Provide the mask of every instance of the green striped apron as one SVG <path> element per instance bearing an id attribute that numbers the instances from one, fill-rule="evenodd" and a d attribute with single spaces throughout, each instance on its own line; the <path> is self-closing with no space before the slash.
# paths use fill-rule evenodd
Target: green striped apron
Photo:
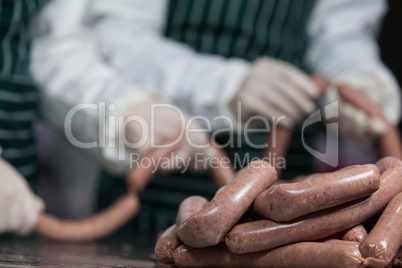
<path id="1" fill-rule="evenodd" d="M 306 44 L 305 26 L 315 1 L 309 0 L 171 0 L 169 6 L 166 36 L 191 46 L 198 52 L 212 54 L 218 54 L 227 57 L 238 57 L 252 61 L 263 55 L 284 60 L 304 69 L 303 61 Z M 185 197 L 196 194 L 212 198 L 213 194 L 216 189 L 208 175 L 174 174 L 156 176 L 141 196 L 142 208 L 139 214 L 133 222 L 130 228 L 142 232 L 158 231 L 174 223 L 178 206 Z M 284 180 L 299 174 L 312 172 L 312 159 L 305 151 L 301 143 L 301 136 L 300 131 L 295 131 L 294 137 L 291 142 L 287 162 L 287 168 L 283 175 Z M 99 199 L 100 208 L 104 207 L 115 199 L 126 189 L 122 180 L 113 179 L 104 172 Z M 247 153 L 250 159 L 261 156 L 262 151 L 250 148 L 243 139 L 241 148 L 227 149 L 228 155 L 233 159 L 235 154 L 239 155 L 242 161 Z M 267 136 L 262 133 L 250 135 L 254 144 L 264 144 Z M 227 142 L 223 136 L 221 142 Z"/>
<path id="2" fill-rule="evenodd" d="M 11 163 L 23 176 L 27 178 L 30 184 L 35 188 L 35 179 L 37 174 L 36 151 L 34 143 L 33 126 L 37 105 L 37 92 L 31 80 L 29 73 L 29 55 L 31 36 L 31 32 L 30 23 L 32 16 L 36 14 L 45 1 L 35 0 L 0 0 L 0 145 L 2 149 L 2 157 Z"/>

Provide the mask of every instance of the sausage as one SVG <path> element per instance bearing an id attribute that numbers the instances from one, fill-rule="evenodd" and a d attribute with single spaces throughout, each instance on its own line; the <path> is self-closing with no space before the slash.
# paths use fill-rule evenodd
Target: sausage
<path id="1" fill-rule="evenodd" d="M 353 227 L 349 229 L 333 235 L 328 238 L 325 238 L 317 241 L 329 242 L 346 241 L 351 241 L 361 243 L 367 236 L 367 232 L 363 225 L 360 224 Z"/>
<path id="2" fill-rule="evenodd" d="M 227 163 L 224 167 L 222 164 L 224 159 L 229 159 L 224 150 L 214 147 L 215 151 L 215 156 L 217 157 L 218 163 L 220 163 L 218 167 L 215 168 L 213 167 L 210 168 L 210 173 L 215 183 L 218 187 L 221 187 L 229 184 L 235 176 L 235 171 L 233 167 L 230 163 Z"/>
<path id="3" fill-rule="evenodd" d="M 130 170 L 126 176 L 125 180 L 129 188 L 133 193 L 137 193 L 143 191 L 146 186 L 154 175 L 153 173 L 156 167 L 154 163 L 157 163 L 160 158 L 166 157 L 175 150 L 177 149 L 177 146 L 172 146 L 165 148 L 152 148 L 144 158 L 148 159 L 150 164 L 146 167 L 142 166 L 139 168 L 134 168 Z"/>
<path id="4" fill-rule="evenodd" d="M 272 132 L 268 137 L 267 144 L 269 145 L 263 153 L 264 157 L 271 160 L 269 161 L 274 164 L 274 166 L 277 172 L 279 177 L 281 171 L 278 165 L 279 159 L 286 156 L 287 149 L 292 136 L 293 131 L 294 130 L 284 126 L 279 125 L 270 132 Z"/>
<path id="5" fill-rule="evenodd" d="M 240 224 L 234 227 L 226 237 L 225 241 L 230 251 L 234 253 L 246 253 L 255 252 L 272 248 L 287 244 L 303 241 L 315 241 L 329 236 L 357 225 L 370 218 L 383 209 L 390 200 L 402 190 L 401 169 L 389 169 L 382 174 L 380 188 L 369 197 L 348 203 L 329 209 L 310 214 L 287 223 L 279 223 L 269 220 L 261 220 L 253 222 Z"/>
<path id="6" fill-rule="evenodd" d="M 265 150 L 263 154 L 267 159 L 272 159 L 271 163 L 274 163 L 275 168 L 278 173 L 278 178 L 281 171 L 276 164 L 280 161 L 278 159 L 286 156 L 288 146 L 292 137 L 293 129 L 280 125 L 278 125 L 272 132 L 268 137 L 267 144 L 268 142 L 269 147 Z M 326 90 L 328 86 L 328 81 L 321 77 L 317 75 L 311 78 L 317 86 L 319 90 L 319 94 L 317 98 L 323 94 Z"/>
<path id="7" fill-rule="evenodd" d="M 311 179 L 322 176 L 326 174 L 329 174 L 327 173 L 312 173 L 314 174 L 306 175 L 299 175 L 291 179 L 290 182 L 294 183 L 295 182 L 300 182 L 302 181 Z"/>
<path id="8" fill-rule="evenodd" d="M 176 225 L 173 225 L 167 229 L 158 240 L 155 246 L 154 250 L 156 259 L 161 263 L 166 264 L 174 264 L 173 255 L 174 250 L 182 244 L 177 235 L 177 232 Z"/>
<path id="9" fill-rule="evenodd" d="M 383 114 L 380 108 L 371 102 L 363 92 L 353 89 L 346 85 L 338 85 L 337 87 L 339 95 L 346 101 L 365 112 L 367 114 L 372 117 L 375 117 L 380 119 L 387 125 L 387 129 L 385 133 L 379 137 L 379 142 L 380 146 L 383 156 L 392 156 L 397 158 L 402 159 L 402 147 L 401 136 L 398 130 L 392 125 L 388 121 Z"/>
<path id="10" fill-rule="evenodd" d="M 361 243 L 367 236 L 367 232 L 363 225 L 359 224 L 351 228 L 340 233 L 335 235 L 335 236 L 340 238 L 342 240 L 349 241 L 353 241 Z"/>
<path id="11" fill-rule="evenodd" d="M 219 194 L 225 189 L 226 189 L 226 186 L 223 186 L 221 187 L 216 191 L 215 196 Z"/>
<path id="12" fill-rule="evenodd" d="M 402 167 L 402 162 L 401 160 L 394 157 L 385 157 L 376 162 L 376 165 L 379 169 L 381 174 L 382 173 L 389 168 L 393 168 Z"/>
<path id="13" fill-rule="evenodd" d="M 402 248 L 400 248 L 395 256 L 395 258 L 393 260 L 392 265 L 398 267 L 402 267 Z"/>
<path id="14" fill-rule="evenodd" d="M 156 167 L 154 164 L 157 163 L 160 158 L 166 157 L 170 154 L 176 150 L 178 145 L 163 148 L 152 148 L 144 158 L 150 159 L 149 160 L 150 165 L 146 167 L 134 168 L 130 170 L 126 177 L 126 182 L 128 185 L 130 190 L 134 192 L 141 192 L 146 186 L 150 180 L 153 176 L 153 172 Z M 234 169 L 230 163 L 225 166 L 219 165 L 219 167 L 210 169 L 211 176 L 216 184 L 220 187 L 228 184 L 235 177 L 235 173 Z M 213 147 L 215 152 L 215 156 L 219 163 L 224 163 L 222 159 L 228 159 L 226 153 L 221 149 Z"/>
<path id="15" fill-rule="evenodd" d="M 200 196 L 191 196 L 182 201 L 182 202 L 179 207 L 176 220 L 176 226 L 179 226 L 192 215 L 200 211 L 208 202 L 209 201 L 205 198 Z"/>
<path id="16" fill-rule="evenodd" d="M 39 216 L 38 222 L 35 228 L 35 232 L 38 234 L 51 239 L 68 242 L 84 242 L 98 239 L 111 233 L 127 222 L 139 211 L 140 203 L 138 197 L 132 194 L 126 194 L 105 210 L 87 219 L 80 221 L 65 221 L 59 220 L 49 215 L 44 213 Z"/>
<path id="17" fill-rule="evenodd" d="M 133 169 L 129 171 L 125 179 L 131 193 L 125 195 L 118 200 L 106 210 L 85 220 L 77 221 L 63 221 L 44 213 L 40 215 L 35 231 L 39 234 L 54 240 L 70 242 L 81 242 L 95 240 L 111 233 L 130 220 L 140 210 L 140 202 L 137 196 L 137 192 L 142 191 L 153 175 L 154 165 L 150 165 L 147 167 L 142 167 Z M 164 157 L 176 149 L 176 145 L 171 147 L 154 149 L 149 152 L 146 157 L 150 159 L 150 163 L 155 163 L 160 157 Z"/>
<path id="18" fill-rule="evenodd" d="M 185 245 L 178 247 L 173 254 L 176 265 L 180 267 L 259 267 L 282 268 L 313 267 L 317 268 L 342 267 L 363 267 L 362 259 L 358 247 L 358 243 L 346 241 L 342 241 L 338 243 L 330 243 L 308 242 L 298 243 L 285 246 L 271 250 L 254 253 L 244 254 L 235 254 L 230 252 L 224 244 L 220 244 L 216 246 L 198 249 L 189 247 Z"/>
<path id="19" fill-rule="evenodd" d="M 306 179 L 307 176 L 305 175 L 298 175 L 294 177 L 289 181 L 292 183 L 296 182 L 300 182 Z"/>
<path id="20" fill-rule="evenodd" d="M 178 235 L 184 244 L 197 248 L 210 246 L 218 244 L 227 233 L 240 219 L 249 208 L 257 195 L 272 185 L 276 179 L 276 170 L 267 162 L 258 160 L 250 163 L 222 192 L 217 195 L 197 213 L 192 216 L 181 224 L 178 228 Z"/>
<path id="21" fill-rule="evenodd" d="M 346 242 L 355 242 L 357 241 L 352 241 L 342 240 L 335 238 L 328 238 L 330 239 L 326 239 L 315 241 L 317 242 L 328 243 L 337 244 L 342 243 L 344 244 Z"/>
<path id="22" fill-rule="evenodd" d="M 267 138 L 267 143 L 269 146 L 264 150 L 263 155 L 265 158 L 270 159 L 270 162 L 273 163 L 275 168 L 277 172 L 277 176 L 280 177 L 281 170 L 277 164 L 280 158 L 284 158 L 287 152 L 288 146 L 292 138 L 293 128 L 286 127 L 281 125 L 278 125 Z M 327 80 L 320 76 L 316 75 L 312 77 L 313 82 L 318 86 L 319 92 L 317 99 L 325 92 L 329 84 Z"/>
<path id="23" fill-rule="evenodd" d="M 390 124 L 389 123 L 387 131 L 384 134 L 379 137 L 379 143 L 381 150 L 383 156 L 388 156 L 395 157 L 401 159 L 402 159 L 402 147 L 401 134 L 398 129 L 394 126 Z"/>
<path id="24" fill-rule="evenodd" d="M 402 245 L 402 193 L 400 193 L 394 197 L 387 206 L 377 223 L 360 246 L 360 251 L 362 255 L 367 261 L 370 267 L 385 267 L 391 262 Z"/>
<path id="25" fill-rule="evenodd" d="M 277 180 L 272 186 L 282 184 L 284 184 L 293 183 L 289 180 Z"/>
<path id="26" fill-rule="evenodd" d="M 366 196 L 378 190 L 380 183 L 380 176 L 376 165 L 368 165 L 356 166 L 346 169 L 316 177 L 311 179 L 289 184 L 282 184 L 274 186 L 257 196 L 252 208 L 256 216 L 263 218 L 272 219 L 279 222 L 292 220 L 307 214 L 332 207 Z"/>

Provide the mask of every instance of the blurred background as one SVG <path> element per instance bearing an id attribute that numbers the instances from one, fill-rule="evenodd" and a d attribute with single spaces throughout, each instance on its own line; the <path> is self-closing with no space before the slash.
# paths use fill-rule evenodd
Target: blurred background
<path id="1" fill-rule="evenodd" d="M 64 132 L 49 123 L 47 119 L 42 117 L 35 121 L 35 133 L 38 152 L 39 178 L 37 182 L 38 194 L 43 198 L 46 205 L 46 212 L 62 219 L 82 219 L 102 210 L 112 203 L 128 190 L 123 177 L 114 175 L 100 167 L 99 160 L 96 154 L 89 150 L 77 148 L 69 143 Z M 169 174 L 156 174 L 145 190 L 140 194 L 141 204 L 141 210 L 135 218 L 117 232 L 103 241 L 117 244 L 119 248 L 114 252 L 112 247 L 94 246 L 89 248 L 69 248 L 65 250 L 73 252 L 82 250 L 86 254 L 99 256 L 103 254 L 112 254 L 130 256 L 137 258 L 151 258 L 156 234 L 175 223 L 177 210 L 181 201 L 191 195 L 201 195 L 211 200 L 217 189 L 208 174 L 183 174 L 176 172 Z M 388 0 L 389 8 L 384 18 L 378 38 L 382 59 L 395 75 L 400 85 L 402 85 L 402 36 L 401 32 L 402 20 L 400 13 L 402 9 L 402 0 Z M 307 153 L 301 141 L 301 132 L 297 126 L 289 146 L 287 158 L 287 169 L 283 172 L 281 180 L 289 180 L 300 174 L 310 174 L 318 171 L 323 172 L 331 170 L 329 166 L 315 159 Z M 340 158 L 349 160 L 340 163 L 346 165 L 373 162 L 381 156 L 378 148 L 367 148 L 351 147 L 355 151 L 352 155 L 349 151 L 341 152 Z M 306 129 L 306 143 L 312 147 L 323 146 L 325 133 L 322 126 L 312 126 Z M 262 150 L 252 148 L 242 141 L 243 147 L 225 148 L 227 155 L 233 160 L 237 153 L 242 157 L 248 154 L 249 159 L 262 156 Z M 15 251 L 25 255 L 35 245 L 28 238 L 25 246 L 9 244 L 0 248 L 0 252 L 9 253 Z M 175 33 L 173 24 L 165 33 L 169 38 L 181 41 L 181 32 Z M 250 134 L 255 144 L 263 144 L 266 140 L 266 134 Z M 230 137 L 222 133 L 217 139 L 218 143 L 225 144 Z M 198 48 L 193 44 L 189 45 L 199 52 Z M 1 13 L 1 19 L 5 20 L 5 15 Z M 60 29 L 68 26 L 60 24 Z M 402 124 L 399 122 L 399 129 L 402 130 Z M 47 251 L 46 247 L 38 251 Z M 12 234 L 7 238 L 15 238 Z"/>

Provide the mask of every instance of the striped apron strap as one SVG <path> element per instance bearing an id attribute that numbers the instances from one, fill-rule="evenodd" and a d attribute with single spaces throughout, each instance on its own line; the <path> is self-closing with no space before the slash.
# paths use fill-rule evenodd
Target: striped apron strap
<path id="1" fill-rule="evenodd" d="M 23 176 L 27 178 L 32 186 L 35 179 L 37 171 L 36 158 L 36 151 L 34 143 L 33 126 L 37 105 L 37 92 L 31 80 L 29 73 L 29 55 L 31 36 L 31 32 L 30 22 L 39 9 L 47 1 L 41 0 L 0 0 L 0 145 L 2 154 L 1 156 L 14 165 Z"/>

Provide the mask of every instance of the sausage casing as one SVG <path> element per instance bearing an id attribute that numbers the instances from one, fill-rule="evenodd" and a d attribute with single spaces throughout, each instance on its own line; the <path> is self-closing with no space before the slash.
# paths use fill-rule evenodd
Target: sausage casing
<path id="1" fill-rule="evenodd" d="M 249 208 L 257 195 L 272 185 L 276 179 L 276 170 L 267 162 L 258 160 L 252 162 L 221 192 L 217 195 L 197 213 L 186 220 L 178 227 L 178 235 L 184 244 L 197 248 L 217 245 L 227 233 L 240 219 Z"/>
<path id="2" fill-rule="evenodd" d="M 336 235 L 338 237 L 342 240 L 349 241 L 353 241 L 361 243 L 367 236 L 367 232 L 363 225 L 360 224 L 355 226 Z"/>
<path id="3" fill-rule="evenodd" d="M 182 244 L 177 235 L 176 225 L 173 225 L 167 229 L 166 230 L 161 236 L 158 240 L 155 246 L 154 250 L 156 259 L 161 263 L 166 264 L 174 264 L 173 255 L 174 250 Z"/>
<path id="4" fill-rule="evenodd" d="M 387 206 L 378 221 L 365 240 L 361 243 L 360 250 L 362 255 L 367 261 L 370 267 L 384 267 L 391 263 L 397 252 L 400 248 L 402 244 L 402 193 L 397 194 Z M 402 179 L 402 172 L 401 177 Z"/>
<path id="5" fill-rule="evenodd" d="M 398 267 L 402 267 L 402 248 L 400 248 L 395 256 L 394 261 L 393 259 L 392 265 Z"/>
<path id="6" fill-rule="evenodd" d="M 179 207 L 176 220 L 176 226 L 180 226 L 181 224 L 191 216 L 200 211 L 208 202 L 209 201 L 205 198 L 200 196 L 191 196 L 183 200 Z"/>
<path id="7" fill-rule="evenodd" d="M 116 230 L 131 219 L 139 210 L 140 206 L 140 202 L 137 196 L 129 193 L 119 199 L 113 204 L 105 210 L 87 219 L 79 221 L 63 221 L 46 214 L 41 214 L 36 227 L 35 228 L 35 232 L 45 237 L 55 240 L 69 242 L 83 242 L 95 240 L 111 233 Z"/>
<path id="8" fill-rule="evenodd" d="M 311 179 L 293 183 L 276 185 L 258 195 L 253 205 L 254 214 L 262 218 L 272 219 L 279 222 L 292 220 L 307 214 L 332 207 L 354 200 L 364 197 L 378 190 L 380 183 L 380 175 L 378 169 L 375 165 L 365 165 L 361 166 L 354 166 L 350 168 L 331 173 L 328 173 Z"/>
<path id="9" fill-rule="evenodd" d="M 363 267 L 362 260 L 358 247 L 358 243 L 347 241 L 342 241 L 335 243 L 305 242 L 288 245 L 271 250 L 254 253 L 244 254 L 235 254 L 230 252 L 224 244 L 205 248 L 193 248 L 183 245 L 177 248 L 173 254 L 176 265 L 180 267 L 261 267 L 282 268 L 313 267 L 318 268 L 323 267 Z"/>
<path id="10" fill-rule="evenodd" d="M 262 220 L 236 225 L 226 237 L 225 241 L 230 251 L 237 253 L 244 253 L 255 252 L 272 248 L 287 244 L 303 241 L 314 241 L 324 238 L 352 227 L 370 218 L 383 209 L 390 200 L 402 190 L 401 169 L 390 169 L 381 174 L 381 183 L 380 188 L 369 197 L 355 201 L 322 211 L 310 214 L 290 222 L 283 223 L 279 223 L 269 220 Z"/>
<path id="11" fill-rule="evenodd" d="M 391 168 L 395 168 L 402 167 L 402 161 L 399 159 L 395 157 L 392 157 L 388 156 L 390 157 L 385 157 L 376 162 L 376 164 L 379 169 L 380 173 L 382 173 L 386 170 Z"/>

